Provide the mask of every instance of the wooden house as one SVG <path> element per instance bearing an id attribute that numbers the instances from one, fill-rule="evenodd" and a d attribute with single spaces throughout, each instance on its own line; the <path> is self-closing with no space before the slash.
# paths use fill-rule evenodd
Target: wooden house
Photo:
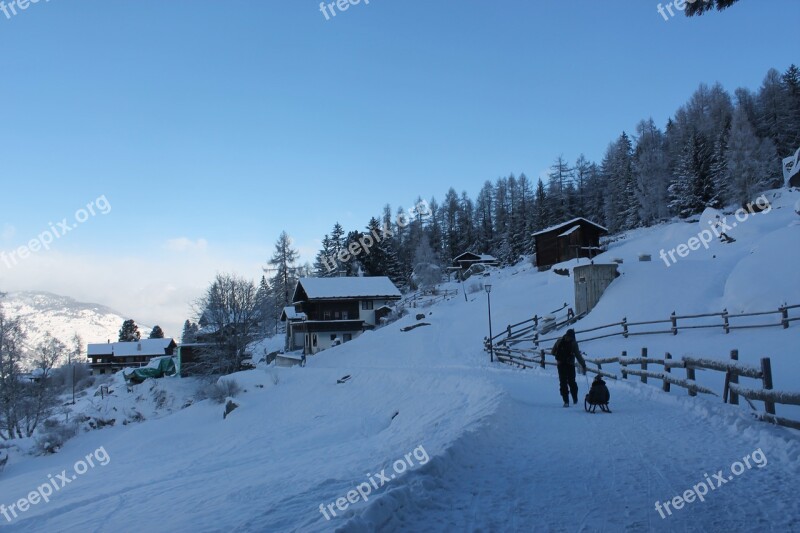
<path id="1" fill-rule="evenodd" d="M 303 341 L 302 349 L 304 354 L 315 354 L 323 350 L 352 340 L 365 331 L 376 328 L 389 305 L 401 299 L 401 293 L 388 277 L 336 277 L 334 278 L 305 278 L 300 280 L 296 287 L 293 298 L 295 313 L 302 313 L 305 318 L 291 323 L 292 336 L 302 335 Z"/>
<path id="2" fill-rule="evenodd" d="M 577 258 L 591 258 L 598 254 L 601 250 L 599 242 L 601 236 L 608 233 L 607 229 L 595 223 L 584 218 L 577 218 L 545 229 L 534 234 L 536 254 L 536 264 L 541 269 L 545 269 L 562 262 Z"/>
<path id="3" fill-rule="evenodd" d="M 171 337 L 162 339 L 143 339 L 138 341 L 97 344 L 88 344 L 87 353 L 93 375 L 113 374 L 124 368 L 137 368 L 146 366 L 154 356 L 172 356 L 177 345 Z"/>

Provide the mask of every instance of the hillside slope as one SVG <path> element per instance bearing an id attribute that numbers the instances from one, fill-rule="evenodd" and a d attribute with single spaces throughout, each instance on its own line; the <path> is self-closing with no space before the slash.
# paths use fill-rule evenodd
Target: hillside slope
<path id="1" fill-rule="evenodd" d="M 630 382 L 611 383 L 613 415 L 587 414 L 579 407 L 561 408 L 554 371 L 518 370 L 489 361 L 481 345 L 488 328 L 486 297 L 479 278 L 468 282 L 468 293 L 425 310 L 428 325 L 404 332 L 400 329 L 418 323 L 411 316 L 309 359 L 307 368 L 259 368 L 233 376 L 246 390 L 235 400 L 240 406 L 223 420 L 222 407 L 205 400 L 158 419 L 85 433 L 69 442 L 57 455 L 40 458 L 13 456 L 2 475 L 0 504 L 10 505 L 102 446 L 111 460 L 78 476 L 46 503 L 41 502 L 4 524 L 7 531 L 125 531 L 135 522 L 137 529 L 156 531 L 526 531 L 533 530 L 586 531 L 800 529 L 800 504 L 788 488 L 800 481 L 800 443 L 797 432 L 754 421 L 746 406 L 727 406 L 717 397 L 689 398 L 678 390 L 666 395 L 656 387 Z M 612 284 L 598 307 L 576 327 L 683 312 L 774 308 L 783 300 L 800 304 L 800 284 L 792 271 L 775 264 L 776 258 L 798 259 L 796 213 L 778 206 L 798 198 L 784 191 L 773 212 L 752 218 L 735 242 L 672 265 L 636 262 L 637 255 L 675 246 L 698 232 L 698 225 L 680 222 L 630 233 L 598 260 L 623 259 L 622 276 Z M 778 387 L 800 391 L 800 323 L 787 329 L 773 328 L 731 333 L 697 333 L 599 341 L 583 347 L 590 355 L 650 348 L 724 358 L 737 346 L 745 359 L 771 354 Z M 522 265 L 491 274 L 494 330 L 555 308 L 572 299 L 572 279 Z M 731 466 L 758 451 L 765 458 L 708 495 L 705 502 L 695 502 L 662 518 L 654 504 L 670 500 L 720 471 L 729 476 Z M 349 492 L 374 482 L 366 501 L 346 502 Z M 116 387 L 119 402 L 147 391 L 147 383 L 131 389 Z M 165 379 L 158 387 L 184 389 L 186 382 Z M 579 376 L 582 397 L 587 385 Z M 396 461 L 406 462 L 400 475 Z"/>

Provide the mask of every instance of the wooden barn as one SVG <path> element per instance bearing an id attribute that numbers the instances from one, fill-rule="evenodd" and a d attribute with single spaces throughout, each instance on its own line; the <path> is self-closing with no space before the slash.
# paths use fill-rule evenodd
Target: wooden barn
<path id="1" fill-rule="evenodd" d="M 601 236 L 608 233 L 607 229 L 585 218 L 577 218 L 545 229 L 534 234 L 537 266 L 541 269 L 546 269 L 556 264 L 576 258 L 591 258 L 598 254 L 601 250 L 599 242 Z"/>

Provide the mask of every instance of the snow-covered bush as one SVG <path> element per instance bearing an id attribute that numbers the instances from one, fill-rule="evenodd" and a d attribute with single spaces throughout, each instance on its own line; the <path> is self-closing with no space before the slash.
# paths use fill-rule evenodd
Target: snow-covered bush
<path id="1" fill-rule="evenodd" d="M 79 428 L 78 423 L 74 421 L 66 423 L 63 423 L 55 419 L 48 419 L 44 423 L 39 435 L 36 439 L 34 448 L 34 452 L 38 455 L 47 455 L 57 453 L 60 448 L 70 439 L 77 435 Z"/>
<path id="2" fill-rule="evenodd" d="M 203 397 L 211 400 L 216 403 L 221 404 L 225 403 L 226 399 L 238 396 L 242 391 L 241 386 L 234 379 L 220 379 L 220 380 L 205 387 L 202 391 L 201 398 Z"/>

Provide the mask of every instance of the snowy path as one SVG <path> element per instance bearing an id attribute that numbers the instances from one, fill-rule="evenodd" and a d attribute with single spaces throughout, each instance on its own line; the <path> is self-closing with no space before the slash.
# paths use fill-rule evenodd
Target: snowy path
<path id="1" fill-rule="evenodd" d="M 612 386 L 614 414 L 586 414 L 581 405 L 565 409 L 560 406 L 555 377 L 516 372 L 497 372 L 494 377 L 509 392 L 497 411 L 480 430 L 466 435 L 444 457 L 431 462 L 427 468 L 410 475 L 406 485 L 390 491 L 344 529 L 395 531 L 741 531 L 800 531 L 800 503 L 795 496 L 799 473 L 795 462 L 785 457 L 781 448 L 755 442 L 752 436 L 733 436 L 672 401 L 657 401 L 658 391 L 637 391 L 628 386 Z M 753 468 L 706 496 L 705 503 L 695 501 L 663 519 L 655 509 L 655 502 L 673 498 L 722 469 L 730 477 L 730 465 L 761 447 L 768 461 L 764 468 Z"/>

